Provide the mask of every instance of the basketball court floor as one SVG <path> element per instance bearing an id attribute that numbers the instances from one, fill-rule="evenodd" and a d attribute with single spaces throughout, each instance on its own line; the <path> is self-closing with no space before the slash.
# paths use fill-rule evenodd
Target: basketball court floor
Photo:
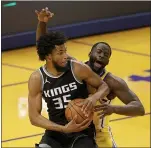
<path id="1" fill-rule="evenodd" d="M 86 61 L 88 58 L 88 54 L 93 44 L 99 41 L 104 41 L 110 44 L 113 50 L 112 56 L 109 65 L 107 66 L 107 70 L 120 77 L 124 79 L 132 90 L 138 95 L 145 108 L 145 116 L 131 118 L 114 114 L 111 117 L 110 123 L 112 130 L 114 138 L 118 147 L 150 147 L 150 71 L 150 28 L 146 27 L 137 29 L 94 36 L 81 38 L 68 41 L 67 45 L 69 54 L 75 57 L 81 61 Z M 39 61 L 36 52 L 35 46 L 17 50 L 8 51 L 2 53 L 2 147 L 34 147 L 34 144 L 40 140 L 44 130 L 33 126 L 30 124 L 28 116 L 28 104 L 27 106 L 28 88 L 27 83 L 30 75 L 34 70 L 40 67 L 43 63 Z M 43 103 L 43 115 L 47 116 L 46 110 L 47 110 L 45 103 Z M 122 104 L 116 97 L 114 104 Z"/>

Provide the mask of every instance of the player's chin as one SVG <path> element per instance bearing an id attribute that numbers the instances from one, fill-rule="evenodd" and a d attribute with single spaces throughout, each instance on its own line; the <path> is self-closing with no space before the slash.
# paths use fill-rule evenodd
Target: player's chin
<path id="1" fill-rule="evenodd" d="M 103 67 L 102 66 L 98 67 L 94 65 L 94 67 L 93 65 L 94 70 L 98 71 L 99 70 Z"/>
<path id="2" fill-rule="evenodd" d="M 63 62 L 58 65 L 61 67 L 66 67 L 67 66 L 67 62 Z"/>
<path id="3" fill-rule="evenodd" d="M 63 64 L 57 64 L 58 67 L 63 68 L 67 66 Z"/>
<path id="4" fill-rule="evenodd" d="M 93 64 L 93 68 L 97 71 L 104 68 L 105 66 L 105 64 L 101 63 L 103 64 L 95 66 L 95 64 Z"/>
<path id="5" fill-rule="evenodd" d="M 67 66 L 67 64 L 60 64 L 59 66 L 62 68 L 66 68 Z"/>

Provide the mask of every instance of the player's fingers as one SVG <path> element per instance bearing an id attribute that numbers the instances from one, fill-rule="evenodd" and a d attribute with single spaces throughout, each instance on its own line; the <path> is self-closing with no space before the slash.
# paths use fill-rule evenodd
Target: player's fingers
<path id="1" fill-rule="evenodd" d="M 51 13 L 47 15 L 48 18 L 52 18 L 54 14 L 52 13 Z"/>
<path id="2" fill-rule="evenodd" d="M 90 121 L 88 122 L 84 125 L 79 128 L 82 130 L 83 130 L 87 128 L 91 123 L 93 121 L 88 120 Z"/>
<path id="3" fill-rule="evenodd" d="M 108 107 L 105 106 L 104 107 L 94 108 L 94 111 L 97 112 L 103 110 L 104 110 Z"/>
<path id="4" fill-rule="evenodd" d="M 77 119 L 77 115 L 76 114 L 73 118 L 73 122 L 74 121 Z"/>
<path id="5" fill-rule="evenodd" d="M 46 16 L 49 18 L 51 18 L 51 16 Z"/>
<path id="6" fill-rule="evenodd" d="M 98 108 L 103 107 L 108 105 L 106 104 L 99 104 L 101 105 L 96 105 L 95 108 Z"/>
<path id="7" fill-rule="evenodd" d="M 46 11 L 46 14 L 49 18 L 49 16 L 52 17 L 53 15 L 54 14 L 49 11 Z"/>
<path id="8" fill-rule="evenodd" d="M 45 7 L 45 10 L 48 11 L 49 10 L 48 7 Z"/>
<path id="9" fill-rule="evenodd" d="M 82 113 L 84 111 L 88 103 L 88 100 L 85 100 L 81 109 Z"/>
<path id="10" fill-rule="evenodd" d="M 76 124 L 80 127 L 86 125 L 90 120 L 89 119 L 85 119 L 82 123 L 78 124 Z"/>
<path id="11" fill-rule="evenodd" d="M 89 105 L 90 106 L 89 102 L 83 110 L 84 115 L 88 117 L 87 111 L 89 107 L 90 109 Z"/>
<path id="12" fill-rule="evenodd" d="M 98 113 L 97 112 L 97 116 L 101 116 L 105 114 L 105 112 L 103 111 Z"/>
<path id="13" fill-rule="evenodd" d="M 105 113 L 99 116 L 100 119 L 104 118 L 106 114 Z"/>
<path id="14" fill-rule="evenodd" d="M 71 123 L 76 123 L 77 115 L 75 115 L 71 121 Z"/>
<path id="15" fill-rule="evenodd" d="M 89 110 L 87 113 L 88 118 L 93 112 L 94 111 Z"/>
<path id="16" fill-rule="evenodd" d="M 102 104 L 106 103 L 108 101 L 105 99 L 99 99 L 99 102 Z"/>
<path id="17" fill-rule="evenodd" d="M 49 14 L 52 16 L 50 17 L 54 16 L 54 13 Z"/>
<path id="18" fill-rule="evenodd" d="M 93 108 L 93 105 L 91 101 L 90 100 L 84 110 L 84 114 L 88 117 L 88 112 L 91 112 Z"/>
<path id="19" fill-rule="evenodd" d="M 35 10 L 35 12 L 38 16 L 39 15 L 39 11 Z"/>
<path id="20" fill-rule="evenodd" d="M 46 11 L 46 15 L 49 16 L 51 15 L 51 12 L 50 11 Z"/>

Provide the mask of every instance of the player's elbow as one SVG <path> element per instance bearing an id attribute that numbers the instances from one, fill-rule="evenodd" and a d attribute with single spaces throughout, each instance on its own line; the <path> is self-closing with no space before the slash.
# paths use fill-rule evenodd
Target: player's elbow
<path id="1" fill-rule="evenodd" d="M 35 118 L 31 116 L 29 116 L 30 122 L 32 125 L 36 126 Z"/>
<path id="2" fill-rule="evenodd" d="M 145 115 L 145 110 L 142 104 L 140 103 L 142 102 L 138 102 L 137 109 L 138 107 L 138 112 L 137 110 L 138 115 L 142 116 Z"/>
<path id="3" fill-rule="evenodd" d="M 30 114 L 29 113 L 29 118 L 30 122 L 33 126 L 37 126 L 37 120 L 38 122 L 37 117 L 37 116 Z"/>
<path id="4" fill-rule="evenodd" d="M 145 114 L 145 110 L 142 104 L 139 108 L 139 112 L 140 116 L 144 116 Z"/>
<path id="5" fill-rule="evenodd" d="M 30 118 L 30 123 L 34 126 L 36 126 L 36 123 L 34 119 Z"/>

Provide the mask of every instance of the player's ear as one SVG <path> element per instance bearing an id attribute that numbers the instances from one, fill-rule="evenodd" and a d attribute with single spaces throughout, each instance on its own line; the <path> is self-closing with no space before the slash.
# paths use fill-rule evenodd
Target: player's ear
<path id="1" fill-rule="evenodd" d="M 48 54 L 46 57 L 47 62 L 48 61 L 51 61 L 52 59 L 52 54 Z"/>

